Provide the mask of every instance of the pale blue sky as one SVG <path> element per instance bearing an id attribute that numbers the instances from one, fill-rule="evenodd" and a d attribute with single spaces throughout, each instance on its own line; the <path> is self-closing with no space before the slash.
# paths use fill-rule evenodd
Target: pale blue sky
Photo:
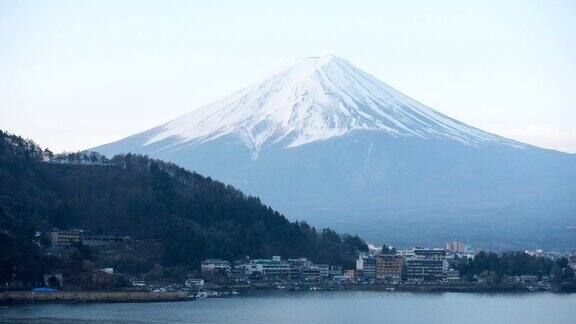
<path id="1" fill-rule="evenodd" d="M 0 128 L 31 138 L 57 151 L 83 149 L 112 141 L 170 120 L 252 83 L 294 58 L 332 53 L 347 60 L 415 99 L 450 116 L 485 130 L 544 147 L 576 153 L 576 1 L 323 1 L 80 1 L 22 1 L 0 0 Z"/>

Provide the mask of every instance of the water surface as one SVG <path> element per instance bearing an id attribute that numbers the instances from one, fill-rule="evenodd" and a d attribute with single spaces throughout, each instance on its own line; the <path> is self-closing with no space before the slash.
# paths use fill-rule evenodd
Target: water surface
<path id="1" fill-rule="evenodd" d="M 541 293 L 523 294 L 415 293 L 354 291 L 283 293 L 278 292 L 256 293 L 235 298 L 207 299 L 183 302 L 116 304 L 28 304 L 0 306 L 0 322 L 65 323 L 77 322 L 94 323 L 158 323 L 162 322 L 183 323 L 383 323 L 576 323 L 576 294 L 563 294 Z"/>

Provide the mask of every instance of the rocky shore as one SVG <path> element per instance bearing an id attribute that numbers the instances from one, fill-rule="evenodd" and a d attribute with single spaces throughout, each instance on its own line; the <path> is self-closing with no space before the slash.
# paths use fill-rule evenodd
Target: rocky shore
<path id="1" fill-rule="evenodd" d="M 189 300 L 190 299 L 186 293 L 180 292 L 172 292 L 160 293 L 137 291 L 123 291 L 109 292 L 87 291 L 61 291 L 50 293 L 27 291 L 9 291 L 0 293 L 0 303 L 21 302 L 123 302 L 165 302 Z"/>

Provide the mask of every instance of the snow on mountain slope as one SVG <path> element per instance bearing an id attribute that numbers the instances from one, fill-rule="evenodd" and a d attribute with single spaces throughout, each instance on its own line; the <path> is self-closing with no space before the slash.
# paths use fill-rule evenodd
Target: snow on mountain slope
<path id="1" fill-rule="evenodd" d="M 109 156 L 122 153 L 137 153 L 168 161 L 231 185 L 250 195 L 256 196 L 294 220 L 303 220 L 320 227 L 328 226 L 343 232 L 359 233 L 364 238 L 383 243 L 434 245 L 458 237 L 478 246 L 498 249 L 521 248 L 560 248 L 576 246 L 576 236 L 565 228 L 576 222 L 576 156 L 530 146 L 487 133 L 452 119 L 413 100 L 340 58 L 327 56 L 320 58 L 304 58 L 288 65 L 261 81 L 221 100 L 200 108 L 182 117 L 149 130 L 93 149 Z"/>
<path id="2" fill-rule="evenodd" d="M 331 55 L 320 57 L 310 57 L 298 60 L 266 79 L 220 100 L 197 109 L 186 115 L 146 132 L 142 145 L 146 146 L 169 138 L 177 138 L 179 143 L 192 141 L 205 142 L 230 134 L 239 135 L 255 157 L 265 144 L 285 141 L 287 147 L 292 147 L 345 134 L 351 131 L 360 129 L 385 132 L 394 136 L 415 136 L 423 138 L 440 138 L 453 140 L 473 146 L 483 143 L 497 143 L 518 146 L 522 144 L 485 132 L 459 122 L 421 104 L 390 87 L 369 74 L 355 67 L 345 60 Z"/>

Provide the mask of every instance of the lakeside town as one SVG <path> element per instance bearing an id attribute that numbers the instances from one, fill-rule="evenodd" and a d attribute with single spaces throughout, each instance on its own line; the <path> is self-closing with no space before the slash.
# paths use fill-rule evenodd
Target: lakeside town
<path id="1" fill-rule="evenodd" d="M 575 283 L 576 253 L 533 251 L 514 252 L 497 254 L 475 251 L 463 241 L 454 240 L 443 247 L 428 248 L 418 247 L 400 250 L 388 246 L 380 247 L 371 246 L 368 252 L 359 251 L 348 267 L 314 262 L 306 257 L 290 258 L 275 256 L 268 258 L 251 258 L 247 256 L 238 260 L 227 260 L 212 258 L 202 261 L 195 270 L 188 271 L 184 280 L 167 279 L 161 275 L 150 275 L 152 271 L 162 272 L 162 267 L 158 266 L 148 273 L 136 274 L 119 273 L 112 267 L 98 267 L 89 261 L 83 260 L 79 271 L 83 274 L 84 285 L 78 285 L 79 275 L 56 271 L 47 272 L 31 286 L 16 279 L 5 282 L 6 291 L 0 296 L 2 301 L 61 300 L 53 296 L 60 294 L 63 301 L 84 300 L 132 300 L 178 300 L 208 297 L 227 297 L 259 290 L 306 291 L 347 289 L 355 290 L 410 291 L 432 292 L 441 291 L 478 292 L 493 291 L 572 291 Z M 73 258 L 79 247 L 83 247 L 86 251 L 113 248 L 131 241 L 130 237 L 114 234 L 95 233 L 90 231 L 54 229 L 44 235 L 37 233 L 34 244 L 47 247 L 44 253 L 55 258 Z M 516 274 L 484 270 L 477 274 L 465 268 L 475 262 L 481 265 L 483 257 L 488 263 L 500 258 L 509 258 L 503 263 L 518 263 Z M 110 294 L 98 297 L 66 294 L 71 291 L 81 291 L 85 295 L 92 291 Z M 563 261 L 567 262 L 566 267 L 559 266 Z M 536 273 L 535 269 L 543 269 Z"/>
<path id="2" fill-rule="evenodd" d="M 446 248 L 426 248 L 416 247 L 404 250 L 390 250 L 383 252 L 376 247 L 368 253 L 360 253 L 353 269 L 344 269 L 339 266 L 324 264 L 316 264 L 306 258 L 284 259 L 280 256 L 274 256 L 270 259 L 245 259 L 231 262 L 219 259 L 207 259 L 201 263 L 201 278 L 189 279 L 184 284 L 188 287 L 214 291 L 213 295 L 218 295 L 218 291 L 228 291 L 232 289 L 248 289 L 267 288 L 283 290 L 358 289 L 414 291 L 541 291 L 553 291 L 558 289 L 555 279 L 548 275 L 523 275 L 507 276 L 497 284 L 489 272 L 472 278 L 463 278 L 460 273 L 454 266 L 463 260 L 474 259 L 475 255 L 471 248 L 462 242 L 456 240 L 446 244 Z M 525 251 L 525 254 L 555 260 L 567 256 L 563 253 L 537 251 Z M 568 254 L 571 269 L 576 269 L 576 254 Z"/>

